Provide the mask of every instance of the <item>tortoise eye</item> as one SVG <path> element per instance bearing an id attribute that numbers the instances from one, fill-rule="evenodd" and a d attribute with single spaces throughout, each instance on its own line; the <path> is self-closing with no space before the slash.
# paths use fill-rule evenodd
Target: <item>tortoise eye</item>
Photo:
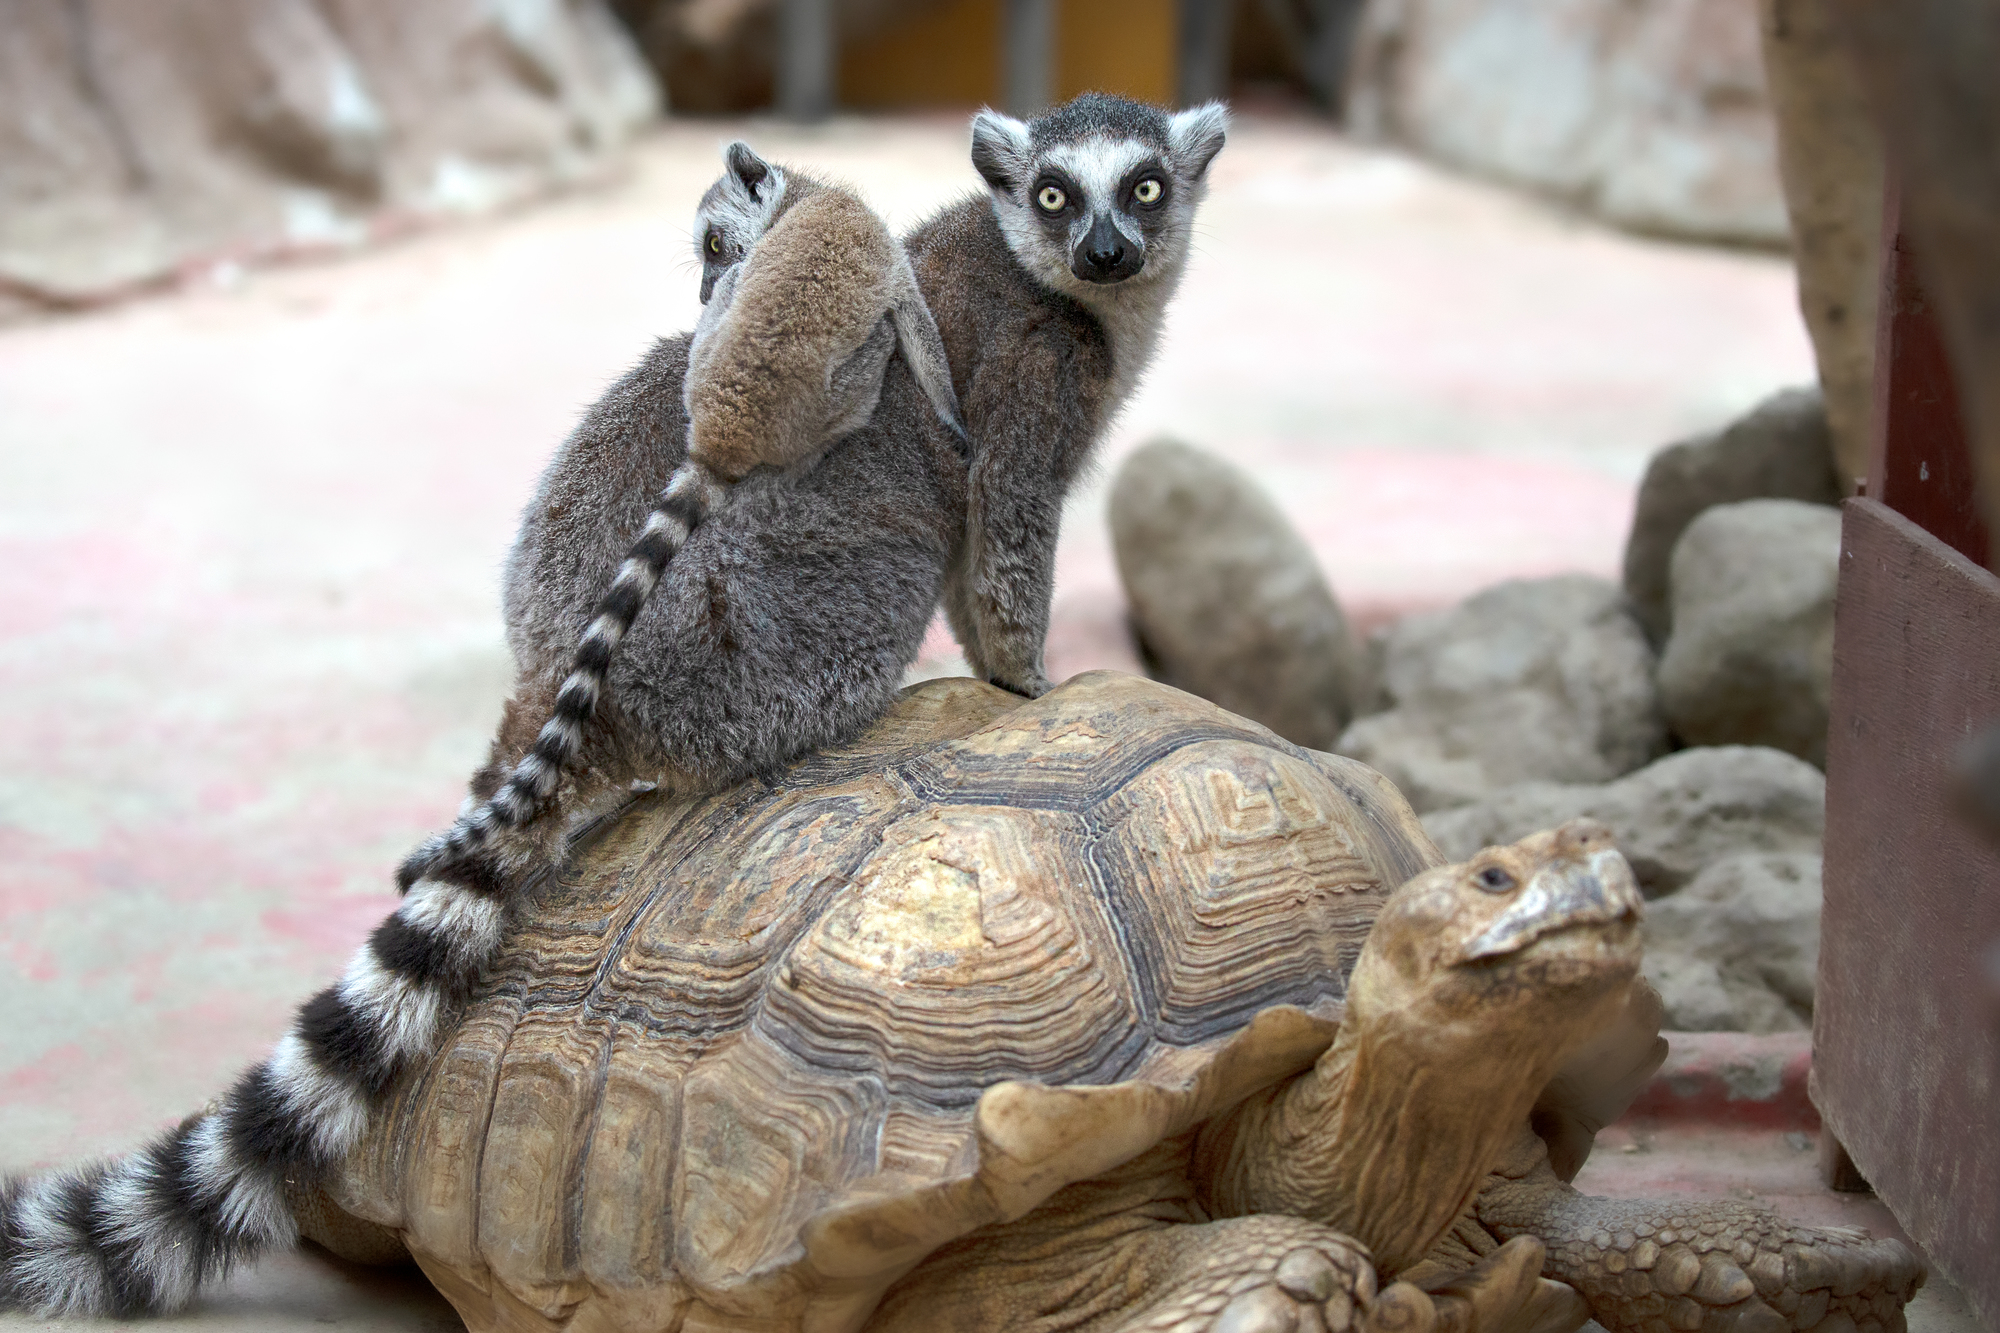
<path id="1" fill-rule="evenodd" d="M 1155 204 L 1160 200 L 1163 190 L 1161 182 L 1154 178 L 1146 178 L 1137 183 L 1133 189 L 1133 197 L 1139 203 L 1145 205 Z"/>
<path id="2" fill-rule="evenodd" d="M 1497 893 L 1507 892 L 1516 886 L 1516 879 L 1505 870 L 1497 866 L 1488 866 L 1475 877 L 1480 887 L 1490 892 Z"/>
<path id="3" fill-rule="evenodd" d="M 1061 212 L 1068 200 L 1063 190 L 1052 184 L 1045 184 L 1038 192 L 1036 198 L 1038 206 L 1044 211 L 1052 214 Z"/>
<path id="4" fill-rule="evenodd" d="M 720 256 L 722 252 L 722 244 L 719 232 L 711 231 L 706 238 L 705 248 L 710 255 Z"/>

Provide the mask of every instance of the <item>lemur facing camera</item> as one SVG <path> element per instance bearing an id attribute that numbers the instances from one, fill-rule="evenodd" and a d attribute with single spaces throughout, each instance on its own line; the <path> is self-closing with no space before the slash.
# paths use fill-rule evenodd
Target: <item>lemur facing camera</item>
<path id="1" fill-rule="evenodd" d="M 773 774 L 808 752 L 853 738 L 892 702 L 940 598 L 976 672 L 1023 695 L 1047 689 L 1042 661 L 1062 500 L 1109 421 L 1145 369 L 1184 268 L 1209 165 L 1225 141 L 1226 113 L 1218 103 L 1170 114 L 1114 97 L 1086 95 L 1028 123 L 987 111 L 973 118 L 972 159 L 988 190 L 947 207 L 905 239 L 918 284 L 941 333 L 969 439 L 970 461 L 902 358 L 889 359 L 873 417 L 800 468 L 750 471 L 672 558 L 609 663 L 595 721 L 583 731 L 574 782 L 609 791 L 637 777 L 683 791 Z M 530 872 L 475 854 L 443 859 L 419 878 L 334 985 L 308 1001 L 274 1055 L 245 1074 L 219 1102 L 128 1157 L 6 1184 L 0 1192 L 0 1304 L 56 1313 L 166 1311 L 234 1262 L 297 1239 L 291 1198 L 312 1190 L 349 1151 L 398 1077 L 425 1061 L 530 895 Z M 688 458 L 689 337 L 664 338 L 587 412 L 542 477 L 508 562 L 504 605 L 519 682 L 472 798 L 486 801 L 532 747 L 607 586 L 649 519 L 650 501 Z"/>
<path id="2" fill-rule="evenodd" d="M 593 614 L 533 744 L 492 796 L 412 854 L 398 872 L 405 890 L 446 860 L 480 853 L 501 873 L 517 870 L 533 858 L 558 859 L 562 834 L 603 792 L 584 782 L 566 803 L 556 798 L 604 691 L 611 658 L 653 592 L 667 564 L 728 490 L 756 467 L 796 469 L 809 465 L 831 442 L 863 426 L 875 412 L 890 357 L 897 351 L 943 423 L 962 440 L 964 433 L 942 341 L 900 242 L 854 192 L 766 162 L 740 140 L 725 148 L 726 171 L 704 195 L 695 220 L 704 309 L 692 336 L 683 390 L 687 451 Z M 552 683 L 521 679 L 514 685 L 517 697 Z"/>

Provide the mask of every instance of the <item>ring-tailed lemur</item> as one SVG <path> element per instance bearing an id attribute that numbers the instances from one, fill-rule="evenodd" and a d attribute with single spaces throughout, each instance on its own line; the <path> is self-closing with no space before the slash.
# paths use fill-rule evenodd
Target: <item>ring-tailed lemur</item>
<path id="1" fill-rule="evenodd" d="M 1046 624 L 1063 494 L 1149 357 L 1190 246 L 1193 216 L 1227 121 L 1219 104 L 1171 115 L 1115 98 L 1089 95 L 1027 123 L 984 111 L 973 122 L 973 159 L 989 191 L 946 208 L 906 239 L 912 266 L 944 340 L 970 440 L 970 464 L 900 359 L 890 361 L 875 416 L 800 472 L 752 472 L 677 554 L 610 665 L 603 725 L 588 729 L 581 761 L 609 773 L 651 772 L 711 784 L 765 772 L 858 733 L 892 701 L 941 595 L 970 660 L 985 677 L 1027 694 L 1043 688 L 1040 638 Z M 0 1302 L 51 1312 L 172 1309 L 231 1262 L 296 1236 L 285 1187 L 310 1188 L 336 1167 L 363 1130 L 373 1105 L 469 988 L 463 962 L 495 949 L 514 890 L 467 859 L 418 882 L 337 986 L 306 1004 L 295 1032 L 209 1111 L 124 1159 L 8 1184 L 0 1194 Z M 482 800 L 530 746 L 599 597 L 685 453 L 688 339 L 665 339 L 590 409 L 544 475 L 508 564 L 505 609 L 521 680 L 543 683 L 511 699 L 492 761 L 474 783 Z"/>
<path id="2" fill-rule="evenodd" d="M 557 856 L 565 820 L 555 797 L 602 696 L 612 655 L 651 595 L 667 563 L 729 489 L 757 466 L 794 469 L 808 465 L 830 442 L 864 425 L 875 412 L 890 355 L 897 350 L 945 425 L 964 436 L 942 340 L 903 249 L 882 221 L 854 192 L 766 162 L 739 140 L 725 148 L 726 171 L 703 196 L 694 233 L 703 268 L 701 317 L 692 336 L 683 398 L 688 424 L 686 458 L 673 474 L 594 614 L 533 746 L 490 798 L 416 851 L 398 871 L 405 889 L 449 859 L 478 853 L 505 832 L 547 817 L 546 829 L 517 848 L 493 848 L 490 858 L 501 873 L 515 872 L 533 855 Z"/>

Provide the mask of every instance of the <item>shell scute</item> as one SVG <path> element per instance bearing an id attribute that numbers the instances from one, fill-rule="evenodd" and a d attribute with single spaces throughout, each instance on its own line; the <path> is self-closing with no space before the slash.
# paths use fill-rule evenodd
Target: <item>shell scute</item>
<path id="1" fill-rule="evenodd" d="M 1390 888 L 1348 828 L 1353 812 L 1302 754 L 1214 740 L 1179 748 L 1105 799 L 1104 832 L 1093 852 L 1114 918 L 1124 924 L 1161 1042 L 1190 1046 L 1235 1029 L 1269 1004 L 1338 1003 L 1366 933 Z"/>
<path id="2" fill-rule="evenodd" d="M 1143 692 L 1130 689 L 1130 678 L 1102 671 L 1081 674 L 1063 685 L 1060 709 L 1042 708 L 1040 700 L 1000 715 L 973 733 L 912 757 L 898 768 L 913 794 L 929 804 L 991 804 L 1076 811 L 1095 805 L 1172 751 L 1208 738 L 1292 748 L 1265 729 L 1182 692 L 1150 683 Z"/>
<path id="3" fill-rule="evenodd" d="M 802 1065 L 753 1031 L 714 1053 L 690 1074 L 683 1086 L 683 1125 L 677 1170 L 675 1268 L 697 1290 L 713 1300 L 791 1263 L 799 1253 L 798 1231 L 858 1170 L 870 1170 L 887 1099 L 878 1079 L 831 1077 Z"/>
<path id="4" fill-rule="evenodd" d="M 676 1144 L 679 1138 L 681 1082 L 661 1077 L 623 1048 L 644 1038 L 630 1027 L 621 1029 L 614 1042 L 591 1136 L 577 1219 L 578 1249 L 583 1276 L 594 1290 L 644 1294 L 674 1285 L 672 1263 L 675 1240 Z"/>
<path id="5" fill-rule="evenodd" d="M 404 1128 L 405 1153 L 398 1183 L 402 1214 L 393 1224 L 405 1227 L 414 1249 L 436 1258 L 443 1266 L 480 1267 L 477 1224 L 482 1158 L 488 1137 L 491 1108 L 504 1054 L 521 1011 L 512 997 L 500 997 L 470 1014 L 423 1082 L 422 1091 Z"/>
<path id="6" fill-rule="evenodd" d="M 564 1033 L 545 1029 L 518 1032 L 501 1065 L 481 1163 L 476 1226 L 480 1258 L 518 1300 L 552 1318 L 587 1294 L 569 1243 L 574 1221 L 573 1208 L 588 1132 L 597 1110 L 596 1061 L 580 1064 Z"/>
<path id="7" fill-rule="evenodd" d="M 1069 884 L 1082 860 L 1081 825 L 1068 814 L 992 807 L 953 807 L 917 812 L 885 831 L 881 849 L 855 881 L 836 894 L 772 979 L 753 1028 L 790 1051 L 805 1067 L 879 1076 L 894 1095 L 937 1108 L 967 1107 L 991 1084 L 1023 1076 L 1048 1082 L 1099 1081 L 1115 1073 L 1145 1042 L 1122 952 L 1093 895 Z"/>

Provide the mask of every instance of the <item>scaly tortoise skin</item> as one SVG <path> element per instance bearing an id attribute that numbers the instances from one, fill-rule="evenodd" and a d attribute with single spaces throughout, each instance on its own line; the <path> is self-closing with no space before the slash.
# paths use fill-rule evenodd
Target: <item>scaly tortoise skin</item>
<path id="1" fill-rule="evenodd" d="M 1536 1272 L 1547 1239 L 1551 1275 L 1579 1284 L 1614 1333 L 1787 1328 L 1726 1259 L 1672 1248 L 1643 1281 L 1629 1252 L 1646 1226 L 1688 1206 L 1594 1201 L 1567 1189 L 1524 1126 L 1475 1206 L 1409 1272 L 1432 1297 L 1403 1284 L 1379 1290 L 1366 1252 L 1325 1228 L 1284 1218 L 1221 1223 L 1219 1246 L 1156 1264 L 1164 1284 L 1210 1265 L 1212 1281 L 1151 1303 L 1060 1275 L 1067 1219 L 1098 1236 L 1106 1198 L 1137 1189 L 1189 1223 L 1209 1223 L 1198 1187 L 1158 1189 L 1159 1172 L 1184 1180 L 1202 1127 L 1311 1067 L 1334 1039 L 1355 959 L 1391 890 L 1442 860 L 1393 786 L 1357 762 L 1302 750 L 1202 701 L 1144 680 L 1092 672 L 1032 703 L 969 680 L 925 682 L 854 746 L 807 760 L 780 778 L 686 801 L 647 797 L 585 846 L 495 967 L 435 1064 L 413 1079 L 323 1198 L 299 1201 L 304 1233 L 358 1257 L 379 1258 L 400 1239 L 474 1330 L 885 1329 L 961 1328 L 1247 1330 L 1502 1328 L 1549 1333 L 1582 1323 L 1583 1302 Z M 1537 1114 L 1567 1175 L 1662 1050 L 1641 988 L 1624 1025 L 1564 1067 Z M 1816 1306 L 1893 1329 L 1919 1270 L 1901 1249 L 1787 1230 L 1774 1287 L 1762 1249 L 1743 1260 L 1761 1293 L 1787 1296 L 1785 1244 L 1850 1292 Z M 1744 1208 L 1712 1206 L 1721 1245 L 1743 1245 Z M 1623 1219 L 1599 1238 L 1597 1204 Z"/>

